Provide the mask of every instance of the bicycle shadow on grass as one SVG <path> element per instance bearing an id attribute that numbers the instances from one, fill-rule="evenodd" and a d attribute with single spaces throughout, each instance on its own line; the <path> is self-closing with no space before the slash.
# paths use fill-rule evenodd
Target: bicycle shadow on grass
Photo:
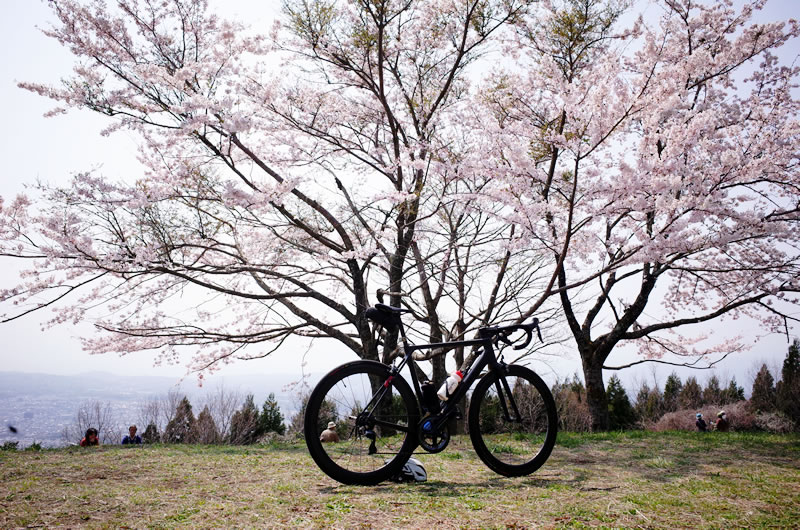
<path id="1" fill-rule="evenodd" d="M 549 489 L 560 486 L 574 486 L 576 480 L 558 477 L 548 478 L 529 478 L 522 480 L 513 480 L 501 477 L 481 481 L 467 482 L 452 482 L 445 480 L 430 480 L 424 483 L 408 485 L 431 496 L 444 497 L 457 497 L 471 494 L 478 490 L 497 490 L 510 491 L 534 488 Z"/>
<path id="2" fill-rule="evenodd" d="M 322 494 L 332 494 L 346 492 L 350 495 L 367 495 L 371 496 L 384 493 L 395 493 L 399 491 L 410 492 L 416 492 L 434 497 L 458 497 L 475 493 L 478 490 L 488 490 L 501 489 L 505 491 L 521 489 L 527 489 L 532 487 L 546 489 L 556 487 L 574 487 L 576 483 L 582 482 L 583 478 L 539 477 L 533 477 L 522 479 L 511 479 L 503 477 L 498 477 L 483 480 L 471 481 L 428 480 L 421 483 L 402 483 L 386 482 L 369 487 L 338 485 L 318 487 L 318 491 Z"/>

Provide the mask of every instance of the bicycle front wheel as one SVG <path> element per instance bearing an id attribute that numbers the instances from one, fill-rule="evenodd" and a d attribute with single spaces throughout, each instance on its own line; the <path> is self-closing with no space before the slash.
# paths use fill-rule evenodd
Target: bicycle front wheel
<path id="1" fill-rule="evenodd" d="M 372 361 L 355 361 L 335 369 L 323 378 L 308 398 L 304 420 L 304 432 L 307 446 L 312 457 L 322 471 L 337 481 L 347 484 L 373 485 L 388 479 L 399 471 L 411 455 L 417 443 L 418 407 L 414 394 L 407 382 L 400 376 L 392 377 L 388 366 Z"/>
<path id="2" fill-rule="evenodd" d="M 555 444 L 557 431 L 557 416 L 555 404 L 551 393 L 542 379 L 528 368 L 510 365 L 504 378 L 494 371 L 483 377 L 473 392 L 469 412 L 469 427 L 471 440 L 476 453 L 489 468 L 503 476 L 522 476 L 532 473 L 542 466 L 549 456 Z"/>

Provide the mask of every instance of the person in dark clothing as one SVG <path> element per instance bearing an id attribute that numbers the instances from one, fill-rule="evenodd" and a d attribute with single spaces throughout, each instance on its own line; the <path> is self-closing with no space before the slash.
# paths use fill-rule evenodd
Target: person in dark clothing
<path id="1" fill-rule="evenodd" d="M 93 428 L 89 428 L 85 433 L 85 437 L 81 440 L 79 445 L 82 447 L 93 446 L 100 446 L 99 438 L 97 429 Z"/>
<path id="2" fill-rule="evenodd" d="M 137 430 L 137 426 L 132 424 L 129 428 L 129 435 L 124 436 L 122 440 L 122 445 L 135 444 L 142 444 L 142 438 L 136 434 Z"/>
<path id="3" fill-rule="evenodd" d="M 718 414 L 718 419 L 715 425 L 717 431 L 722 432 L 728 432 L 730 428 L 730 424 L 727 418 L 725 411 L 720 411 Z"/>
<path id="4" fill-rule="evenodd" d="M 696 416 L 696 426 L 699 432 L 706 432 L 707 430 L 707 425 L 705 421 L 702 417 L 702 413 L 697 413 Z"/>

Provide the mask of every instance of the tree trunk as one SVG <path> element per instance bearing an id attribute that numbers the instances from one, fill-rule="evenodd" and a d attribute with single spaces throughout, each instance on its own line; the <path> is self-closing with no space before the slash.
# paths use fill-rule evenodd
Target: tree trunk
<path id="1" fill-rule="evenodd" d="M 591 418 L 591 425 L 592 431 L 606 431 L 609 427 L 609 417 L 608 406 L 602 371 L 603 362 L 598 360 L 591 352 L 581 353 L 587 396 L 587 402 Z"/>
<path id="2" fill-rule="evenodd" d="M 445 363 L 446 355 L 440 355 L 432 358 L 432 380 L 434 384 L 439 385 L 444 382 L 448 375 L 446 371 Z"/>
<path id="3" fill-rule="evenodd" d="M 370 322 L 364 317 L 363 312 L 358 316 L 357 327 L 362 346 L 362 351 L 359 356 L 363 359 L 379 361 L 380 359 L 378 345 L 373 335 Z"/>

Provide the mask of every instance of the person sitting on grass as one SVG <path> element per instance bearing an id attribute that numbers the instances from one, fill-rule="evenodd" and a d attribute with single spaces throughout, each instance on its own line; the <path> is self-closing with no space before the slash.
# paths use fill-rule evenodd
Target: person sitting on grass
<path id="1" fill-rule="evenodd" d="M 718 419 L 715 424 L 716 430 L 720 432 L 728 432 L 730 428 L 730 424 L 727 418 L 725 411 L 720 411 L 718 414 Z"/>
<path id="2" fill-rule="evenodd" d="M 339 442 L 340 440 L 338 435 L 335 429 L 337 425 L 333 422 L 328 422 L 328 428 L 321 433 L 320 437 L 320 441 L 324 443 L 329 442 Z"/>
<path id="3" fill-rule="evenodd" d="M 707 430 L 707 425 L 705 421 L 702 417 L 702 413 L 697 413 L 696 416 L 696 426 L 699 432 L 706 432 Z"/>
<path id="4" fill-rule="evenodd" d="M 83 439 L 81 440 L 79 445 L 82 447 L 94 446 L 98 446 L 100 445 L 98 433 L 97 429 L 89 427 L 87 430 Z"/>
<path id="5" fill-rule="evenodd" d="M 129 434 L 123 437 L 122 441 L 122 445 L 135 444 L 142 444 L 142 438 L 136 434 L 137 430 L 137 426 L 132 424 L 129 428 Z"/>

